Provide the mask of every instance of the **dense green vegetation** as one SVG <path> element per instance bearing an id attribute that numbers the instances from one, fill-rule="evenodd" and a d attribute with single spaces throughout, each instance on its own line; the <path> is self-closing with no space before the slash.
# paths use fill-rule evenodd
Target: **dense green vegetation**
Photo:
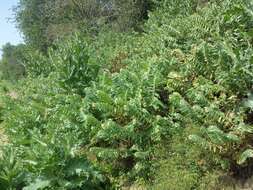
<path id="1" fill-rule="evenodd" d="M 2 47 L 2 53 L 3 51 L 0 68 L 1 72 L 1 79 L 6 79 L 10 81 L 13 81 L 22 78 L 24 75 L 25 69 L 23 64 L 22 64 L 25 59 L 26 46 L 24 44 L 20 44 L 16 46 L 12 45 L 9 42 Z"/>
<path id="2" fill-rule="evenodd" d="M 43 51 L 45 51 L 55 40 L 78 31 L 86 32 L 96 34 L 105 27 L 115 31 L 127 31 L 131 28 L 139 28 L 138 25 L 140 25 L 143 19 L 147 19 L 148 10 L 152 9 L 152 4 L 150 0 L 72 0 L 50 0 L 45 1 L 41 0 L 20 0 L 18 5 L 15 9 L 17 25 L 19 29 L 23 32 L 26 42 L 32 46 Z"/>
<path id="3" fill-rule="evenodd" d="M 237 179 L 251 177 L 253 151 L 252 144 L 253 122 L 253 50 L 252 45 L 253 35 L 253 3 L 249 0 L 216 0 L 210 1 L 188 0 L 134 1 L 138 4 L 116 4 L 132 7 L 131 11 L 123 14 L 127 23 L 132 22 L 125 32 L 114 28 L 114 20 L 94 30 L 87 22 L 83 23 L 75 22 L 79 17 L 66 16 L 71 24 L 90 27 L 88 32 L 79 28 L 72 34 L 59 39 L 55 38 L 50 45 L 43 37 L 50 37 L 44 32 L 42 38 L 37 32 L 46 31 L 37 26 L 49 27 L 39 22 L 32 26 L 25 24 L 34 23 L 26 20 L 42 17 L 36 21 L 44 21 L 44 15 L 40 15 L 35 7 L 40 1 L 22 1 L 19 5 L 23 8 L 17 9 L 17 21 L 26 38 L 27 42 L 19 58 L 14 60 L 22 61 L 25 70 L 22 78 L 11 86 L 4 77 L 1 87 L 1 133 L 9 139 L 2 146 L 0 161 L 0 189 L 22 189 L 26 190 L 53 189 L 89 189 L 93 190 L 134 189 L 174 190 L 231 189 Z M 142 16 L 132 11 L 145 7 Z M 75 15 L 77 11 L 72 7 L 67 14 Z M 8 59 L 4 56 L 1 64 L 8 64 Z M 150 8 L 149 19 L 144 16 Z M 72 1 L 82 3 L 92 3 L 89 1 Z M 54 23 L 54 19 L 46 17 L 50 22 Z M 44 3 L 54 1 L 41 1 L 44 8 Z M 124 21 L 116 21 L 123 25 Z M 226 178 L 232 179 L 226 183 Z"/>

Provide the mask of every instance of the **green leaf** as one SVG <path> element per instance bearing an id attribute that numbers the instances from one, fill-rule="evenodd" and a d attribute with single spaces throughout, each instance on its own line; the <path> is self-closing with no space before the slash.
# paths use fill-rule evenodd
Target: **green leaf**
<path id="1" fill-rule="evenodd" d="M 237 163 L 241 165 L 241 164 L 245 163 L 248 158 L 253 158 L 253 150 L 252 149 L 248 149 L 244 151 L 240 156 L 237 162 Z"/>
<path id="2" fill-rule="evenodd" d="M 229 141 L 236 142 L 240 142 L 240 138 L 236 135 L 230 133 L 226 135 L 227 140 Z"/>
<path id="3" fill-rule="evenodd" d="M 37 178 L 39 179 L 34 180 L 36 181 L 30 184 L 30 185 L 23 188 L 23 190 L 40 190 L 42 189 L 50 186 L 50 180 L 48 180 Z"/>
<path id="4" fill-rule="evenodd" d="M 243 103 L 245 107 L 253 109 L 253 93 L 250 93 L 248 97 L 244 102 L 245 103 Z"/>
<path id="5" fill-rule="evenodd" d="M 246 133 L 253 133 L 253 126 L 244 124 L 245 123 L 242 123 L 238 125 L 239 126 L 235 128 L 235 131 L 237 131 L 243 134 Z"/>
<path id="6" fill-rule="evenodd" d="M 216 126 L 210 126 L 209 128 L 208 126 L 207 133 L 212 142 L 216 144 L 222 144 L 226 141 L 226 137 L 223 131 L 221 130 Z"/>
<path id="7" fill-rule="evenodd" d="M 188 137 L 190 141 L 191 141 L 205 147 L 208 145 L 207 141 L 203 138 L 197 135 L 189 135 L 189 137 Z"/>
<path id="8" fill-rule="evenodd" d="M 134 154 L 135 158 L 142 159 L 143 159 L 143 160 L 148 158 L 150 153 L 148 152 L 135 152 Z"/>

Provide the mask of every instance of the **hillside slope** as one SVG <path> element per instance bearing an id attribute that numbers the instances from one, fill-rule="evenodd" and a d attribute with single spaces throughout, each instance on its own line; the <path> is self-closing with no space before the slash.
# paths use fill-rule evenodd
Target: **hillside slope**
<path id="1" fill-rule="evenodd" d="M 3 97 L 2 117 L 4 130 L 10 142 L 3 148 L 4 156 L 0 161 L 0 189 L 89 189 L 98 190 L 132 188 L 139 185 L 144 189 L 175 190 L 232 188 L 233 184 L 226 184 L 224 178 L 244 180 L 251 177 L 253 151 L 252 146 L 252 135 L 253 129 L 252 104 L 253 67 L 252 50 L 253 5 L 250 1 L 236 0 L 212 1 L 202 4 L 192 0 L 167 0 L 159 3 L 158 8 L 151 13 L 142 33 L 122 34 L 108 31 L 91 38 L 82 34 L 77 34 L 64 41 L 60 42 L 45 55 L 35 52 L 26 63 L 29 75 L 16 85 L 15 92 L 19 95 L 17 98 Z"/>

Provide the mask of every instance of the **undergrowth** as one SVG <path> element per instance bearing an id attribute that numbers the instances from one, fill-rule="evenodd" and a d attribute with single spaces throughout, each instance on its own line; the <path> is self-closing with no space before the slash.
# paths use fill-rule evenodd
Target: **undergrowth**
<path id="1" fill-rule="evenodd" d="M 146 188 L 175 190 L 202 189 L 211 189 L 220 183 L 219 177 L 225 174 L 238 175 L 233 168 L 241 169 L 250 165 L 253 156 L 252 141 L 252 87 L 253 83 L 252 42 L 253 4 L 249 1 L 236 0 L 212 1 L 201 6 L 194 0 L 172 0 L 159 2 L 157 10 L 151 13 L 142 34 L 135 33 L 123 34 L 104 32 L 94 39 L 80 34 L 58 43 L 54 49 L 50 49 L 47 56 L 34 52 L 28 56 L 27 68 L 28 76 L 17 84 L 15 89 L 16 97 L 4 96 L 1 112 L 2 124 L 9 141 L 3 148 L 4 155 L 0 162 L 0 189 L 9 189 L 121 189 L 132 184 L 142 184 Z"/>

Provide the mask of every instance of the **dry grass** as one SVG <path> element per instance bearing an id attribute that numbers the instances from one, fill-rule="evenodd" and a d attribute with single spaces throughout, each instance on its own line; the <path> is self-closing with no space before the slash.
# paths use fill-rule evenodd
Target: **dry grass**
<path id="1" fill-rule="evenodd" d="M 1 150 L 1 146 L 2 146 L 8 143 L 8 139 L 7 135 L 5 135 L 4 131 L 1 127 L 0 129 L 0 158 L 2 155 Z"/>
<path id="2" fill-rule="evenodd" d="M 0 126 L 0 145 L 5 144 L 8 142 L 8 139 L 4 132 L 4 131 Z"/>
<path id="3" fill-rule="evenodd" d="M 122 190 L 146 190 L 148 189 L 142 186 L 137 185 L 133 185 L 128 187 L 123 187 Z"/>

